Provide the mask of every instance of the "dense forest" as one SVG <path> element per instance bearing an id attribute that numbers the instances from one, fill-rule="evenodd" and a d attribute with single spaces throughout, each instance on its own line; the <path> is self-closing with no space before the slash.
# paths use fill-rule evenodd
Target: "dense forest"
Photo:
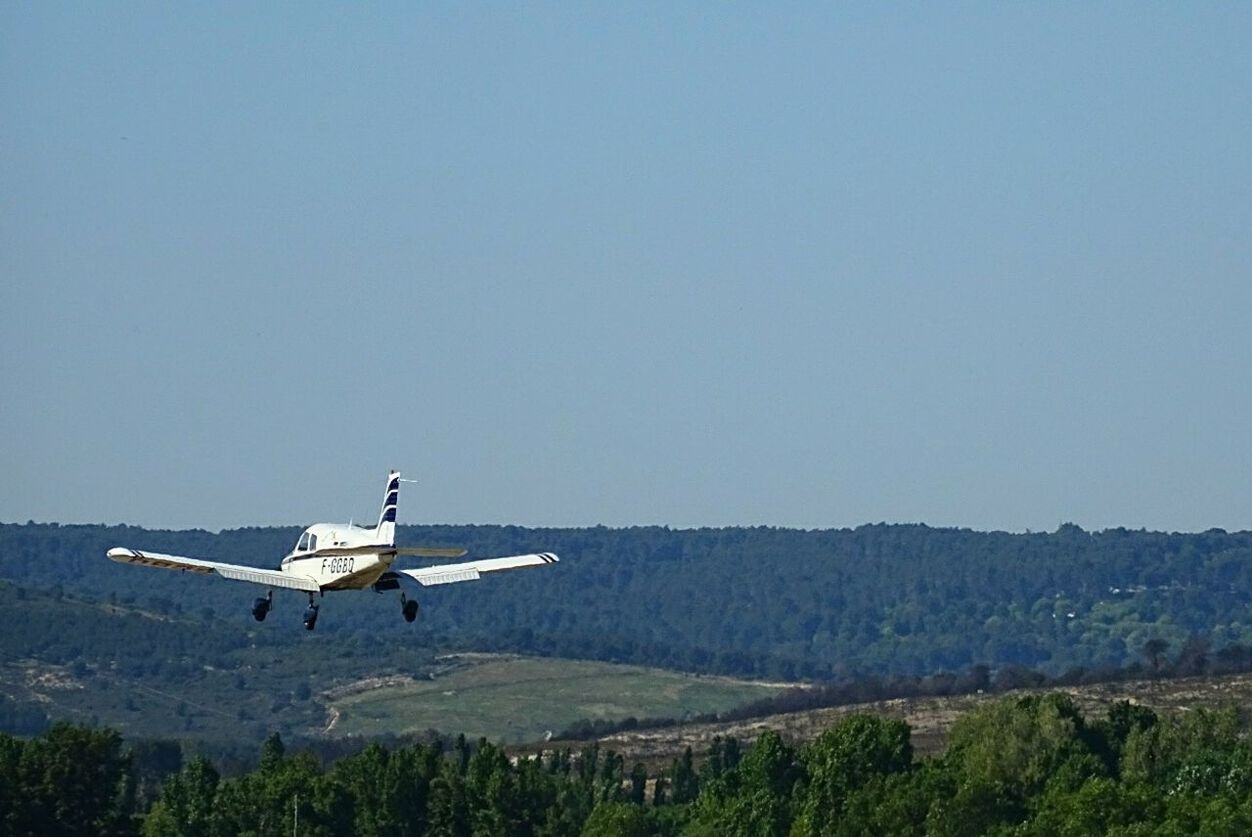
<path id="1" fill-rule="evenodd" d="M 1068 524 L 1051 533 L 1014 534 L 904 525 L 869 525 L 850 530 L 606 528 L 538 529 L 492 526 L 411 526 L 399 528 L 399 543 L 461 545 L 479 556 L 545 549 L 561 554 L 561 564 L 430 590 L 417 625 L 405 625 L 393 597 L 359 593 L 327 596 L 315 636 L 300 630 L 301 594 L 277 591 L 275 613 L 259 627 L 247 613 L 255 589 L 243 584 L 115 564 L 103 557 L 107 548 L 118 545 L 273 567 L 300 533 L 296 527 L 171 532 L 124 527 L 0 524 L 0 578 L 55 595 L 77 595 L 143 609 L 164 617 L 214 624 L 222 637 L 203 641 L 287 646 L 343 641 L 363 650 L 387 642 L 412 648 L 497 650 L 643 664 L 778 679 L 817 680 L 964 671 L 975 665 L 1031 667 L 1051 672 L 1120 665 L 1140 658 L 1149 640 L 1175 652 L 1200 634 L 1214 651 L 1235 643 L 1252 645 L 1252 532 L 1173 534 L 1118 529 L 1092 533 Z M 109 638 L 59 637 L 47 641 L 107 642 Z"/>
<path id="2" fill-rule="evenodd" d="M 278 735 L 264 740 L 255 768 L 227 778 L 205 757 L 167 761 L 158 773 L 136 769 L 136 755 L 114 731 L 59 725 L 30 741 L 0 735 L 0 833 L 18 835 L 276 835 L 440 835 L 446 837 L 566 837 L 604 835 L 1029 835 L 1252 834 L 1252 752 L 1235 711 L 1194 711 L 1177 718 L 1161 718 L 1142 706 L 1115 703 L 1104 718 L 1086 719 L 1065 695 L 1046 694 L 992 702 L 956 720 L 944 753 L 932 759 L 914 758 L 908 724 L 871 715 L 850 715 L 799 747 L 768 731 L 748 747 L 734 739 L 718 739 L 701 764 L 688 752 L 654 774 L 595 746 L 513 759 L 491 742 L 370 747 L 326 765 L 307 751 L 289 755 Z"/>
<path id="3" fill-rule="evenodd" d="M 56 720 L 114 727 L 132 741 L 174 739 L 235 766 L 248 755 L 238 742 L 262 739 L 272 731 L 328 754 L 344 743 L 326 738 L 331 693 L 387 678 L 441 678 L 462 664 L 439 658 L 431 648 L 400 643 L 360 642 L 342 635 L 282 645 L 275 640 L 282 635 L 253 624 L 249 631 L 205 615 L 164 616 L 135 605 L 112 604 L 73 594 L 33 591 L 0 581 L 0 731 L 26 736 L 42 733 Z M 1214 650 L 1205 636 L 1193 636 L 1175 650 L 1159 639 L 1146 642 L 1142 658 L 1121 667 L 1072 668 L 1056 675 L 1012 664 L 994 668 L 980 663 L 962 671 L 912 675 L 871 675 L 798 685 L 742 704 L 694 714 L 676 702 L 674 714 L 641 718 L 629 712 L 585 717 L 555 732 L 558 739 L 585 740 L 624 730 L 698 722 L 727 721 L 896 698 L 942 697 L 1134 680 L 1225 675 L 1252 670 L 1252 647 L 1234 643 Z M 422 731 L 422 738 L 445 737 L 463 731 L 453 723 Z"/>

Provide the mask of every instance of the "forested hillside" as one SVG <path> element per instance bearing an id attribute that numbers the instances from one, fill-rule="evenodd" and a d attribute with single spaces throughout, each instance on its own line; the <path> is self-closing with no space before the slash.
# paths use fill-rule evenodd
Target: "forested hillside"
<path id="1" fill-rule="evenodd" d="M 1053 694 L 1001 699 L 957 718 L 944 752 L 935 758 L 915 758 L 908 724 L 874 715 L 853 715 L 836 722 L 810 743 L 793 742 L 767 730 L 749 748 L 735 739 L 718 739 L 702 762 L 688 750 L 665 768 L 652 770 L 592 745 L 575 754 L 565 749 L 514 759 L 493 743 L 368 748 L 327 765 L 308 753 L 289 754 L 277 735 L 265 740 L 254 768 L 241 775 L 223 776 L 211 762 L 197 756 L 179 767 L 176 750 L 143 780 L 134 755 L 115 732 L 59 726 L 27 742 L 0 734 L 0 833 L 19 835 L 288 835 L 533 835 L 539 837 L 682 835 L 948 835 L 1247 834 L 1252 828 L 1252 752 L 1236 711 L 1197 710 L 1177 717 L 1160 717 L 1145 707 L 1118 702 L 1102 717 L 1085 716 L 1067 696 Z"/>
<path id="2" fill-rule="evenodd" d="M 344 682 L 396 672 L 419 675 L 431 665 L 431 650 L 406 644 L 357 643 L 351 636 L 326 636 L 305 645 L 275 642 L 282 632 L 246 630 L 199 613 L 171 617 L 139 605 L 116 605 L 71 595 L 34 591 L 0 581 L 0 730 L 26 735 L 42 732 L 53 720 L 110 725 L 132 738 L 178 738 L 212 742 L 215 748 L 280 729 L 287 736 L 309 735 L 325 725 L 325 704 L 318 700 L 318 692 Z"/>
<path id="3" fill-rule="evenodd" d="M 870 525 L 851 530 L 806 531 L 766 528 L 675 530 L 660 528 L 527 529 L 495 526 L 401 526 L 399 543 L 463 545 L 479 556 L 545 549 L 560 553 L 560 565 L 430 589 L 417 625 L 405 625 L 393 596 L 346 592 L 326 597 L 315 639 L 299 626 L 302 595 L 279 590 L 274 615 L 260 626 L 247 613 L 255 589 L 248 585 L 115 564 L 103 557 L 107 547 L 120 545 L 273 567 L 300 532 L 293 527 L 173 532 L 122 527 L 0 524 L 0 577 L 30 588 L 81 593 L 164 616 L 210 620 L 224 631 L 254 631 L 264 642 L 282 645 L 339 638 L 375 646 L 388 643 L 446 649 L 500 650 L 626 662 L 783 679 L 964 670 L 973 664 L 1017 664 L 1052 670 L 1122 664 L 1141 657 L 1150 639 L 1174 654 L 1192 634 L 1206 635 L 1213 650 L 1234 642 L 1252 643 L 1252 532 L 1175 534 L 1119 530 L 1089 533 L 1069 524 L 1052 533 L 1020 534 L 932 528 L 922 525 Z"/>

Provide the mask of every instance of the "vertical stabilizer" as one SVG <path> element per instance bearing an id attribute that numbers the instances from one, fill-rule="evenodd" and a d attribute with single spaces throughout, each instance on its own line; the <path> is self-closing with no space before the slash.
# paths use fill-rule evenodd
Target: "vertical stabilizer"
<path id="1" fill-rule="evenodd" d="M 377 528 L 377 544 L 394 545 L 397 507 L 400 481 L 400 471 L 391 470 L 389 474 L 383 503 Z"/>

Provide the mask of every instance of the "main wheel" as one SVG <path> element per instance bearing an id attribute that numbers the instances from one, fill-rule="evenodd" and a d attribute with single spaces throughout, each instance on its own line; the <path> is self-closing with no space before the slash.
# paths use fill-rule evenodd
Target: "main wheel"
<path id="1" fill-rule="evenodd" d="M 255 599 L 252 609 L 252 614 L 256 621 L 260 622 L 264 621 L 271 607 L 271 602 L 269 598 L 262 597 Z"/>
<path id="2" fill-rule="evenodd" d="M 315 605 L 310 605 L 306 611 L 303 620 L 304 626 L 307 631 L 313 631 L 315 627 L 318 616 L 318 607 Z"/>
<path id="3" fill-rule="evenodd" d="M 406 622 L 411 623 L 415 621 L 418 613 L 418 602 L 414 600 L 407 600 L 402 607 L 402 613 Z"/>

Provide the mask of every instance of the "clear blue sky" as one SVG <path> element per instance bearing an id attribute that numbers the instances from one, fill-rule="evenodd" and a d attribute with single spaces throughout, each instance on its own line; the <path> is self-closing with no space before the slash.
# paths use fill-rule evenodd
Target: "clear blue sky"
<path id="1" fill-rule="evenodd" d="M 288 524 L 374 515 L 389 466 L 422 481 L 402 493 L 400 522 L 842 526 L 881 521 L 1002 528 L 1252 528 L 1252 4 L 1120 4 L 276 4 L 2 4 L 0 13 L 0 521 L 127 522 L 168 528 Z"/>

